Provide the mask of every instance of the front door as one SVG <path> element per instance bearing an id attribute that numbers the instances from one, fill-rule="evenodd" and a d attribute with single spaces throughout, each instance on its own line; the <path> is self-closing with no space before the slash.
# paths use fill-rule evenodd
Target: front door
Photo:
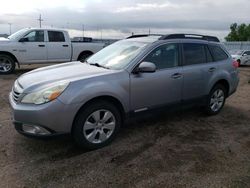
<path id="1" fill-rule="evenodd" d="M 22 42 L 19 42 L 18 49 L 17 48 L 20 59 L 19 62 L 22 63 L 38 63 L 47 62 L 47 48 L 46 44 L 44 40 L 44 31 L 40 30 L 33 30 L 24 36 L 23 39 L 26 39 Z"/>
<path id="2" fill-rule="evenodd" d="M 179 65 L 179 44 L 165 44 L 156 48 L 143 59 L 142 62 L 150 62 L 155 64 L 157 68 L 156 72 L 152 73 L 145 73 L 131 74 L 130 79 L 130 85 L 131 89 L 130 98 L 130 106 L 132 111 L 137 112 L 145 110 L 152 108 L 175 103 L 180 103 L 181 99 L 182 78 L 182 69 Z"/>

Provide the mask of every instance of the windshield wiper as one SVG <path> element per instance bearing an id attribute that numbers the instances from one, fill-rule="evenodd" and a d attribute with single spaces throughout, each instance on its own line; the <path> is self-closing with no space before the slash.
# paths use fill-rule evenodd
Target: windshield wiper
<path id="1" fill-rule="evenodd" d="M 94 66 L 103 68 L 108 69 L 110 69 L 108 67 L 101 65 L 97 63 L 89 63 L 89 64 Z"/>

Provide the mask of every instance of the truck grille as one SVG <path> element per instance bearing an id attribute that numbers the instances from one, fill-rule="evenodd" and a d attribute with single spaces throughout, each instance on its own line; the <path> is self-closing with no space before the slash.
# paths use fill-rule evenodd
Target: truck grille
<path id="1" fill-rule="evenodd" d="M 14 84 L 13 88 L 12 89 L 12 96 L 14 101 L 17 102 L 18 102 L 20 97 L 22 93 L 22 89 L 23 90 L 20 84 L 16 81 Z"/>

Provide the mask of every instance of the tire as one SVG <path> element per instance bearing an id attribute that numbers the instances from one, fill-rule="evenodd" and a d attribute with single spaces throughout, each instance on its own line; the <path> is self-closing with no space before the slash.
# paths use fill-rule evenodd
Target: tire
<path id="1" fill-rule="evenodd" d="M 100 148 L 105 146 L 112 142 L 116 136 L 121 126 L 122 122 L 121 114 L 115 105 L 106 101 L 98 100 L 88 105 L 81 110 L 77 116 L 74 123 L 72 131 L 72 135 L 77 145 L 83 148 L 91 150 Z M 99 119 L 97 118 L 99 113 Z"/>
<path id="2" fill-rule="evenodd" d="M 78 59 L 80 62 L 86 62 L 84 61 L 94 53 L 88 52 L 81 54 Z"/>
<path id="3" fill-rule="evenodd" d="M 8 74 L 12 73 L 15 69 L 15 62 L 13 58 L 11 56 L 3 54 L 0 54 L 0 74 Z"/>
<path id="4" fill-rule="evenodd" d="M 227 94 L 226 92 L 227 92 L 226 88 L 221 84 L 218 84 L 213 87 L 208 96 L 205 108 L 205 111 L 207 115 L 215 115 L 219 113 L 222 109 L 225 103 L 226 98 Z"/>

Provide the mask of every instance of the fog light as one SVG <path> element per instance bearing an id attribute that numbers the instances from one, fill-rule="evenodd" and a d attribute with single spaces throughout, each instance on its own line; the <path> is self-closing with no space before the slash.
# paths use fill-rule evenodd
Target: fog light
<path id="1" fill-rule="evenodd" d="M 50 135 L 51 133 L 46 129 L 42 127 L 34 125 L 22 125 L 22 130 L 27 133 L 37 135 Z"/>

